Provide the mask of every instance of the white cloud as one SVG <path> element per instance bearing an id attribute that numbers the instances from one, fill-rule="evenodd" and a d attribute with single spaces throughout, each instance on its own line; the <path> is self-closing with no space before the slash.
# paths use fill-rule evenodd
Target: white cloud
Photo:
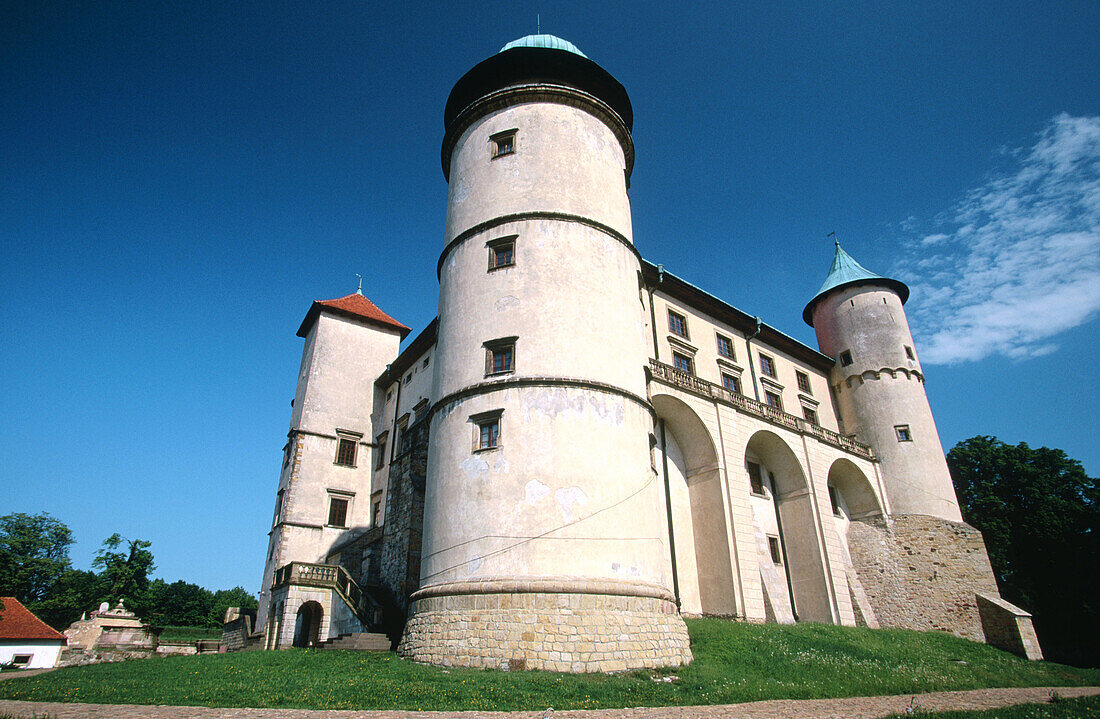
<path id="1" fill-rule="evenodd" d="M 1056 351 L 1055 335 L 1092 320 L 1100 311 L 1100 117 L 1073 117 L 1063 113 L 1049 121 L 1032 147 L 1001 150 L 1012 166 L 966 194 L 953 211 L 939 221 L 934 233 L 917 234 L 897 273 L 913 290 L 908 315 L 922 348 L 922 361 L 934 365 L 978 360 L 997 353 L 1012 358 L 1038 357 Z"/>

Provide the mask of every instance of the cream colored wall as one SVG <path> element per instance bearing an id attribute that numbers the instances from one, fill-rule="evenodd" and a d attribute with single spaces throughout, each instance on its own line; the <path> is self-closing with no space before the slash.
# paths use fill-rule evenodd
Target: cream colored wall
<path id="1" fill-rule="evenodd" d="M 822 352 L 837 357 L 845 350 L 851 350 L 853 363 L 848 366 L 837 365 L 833 372 L 837 401 L 846 432 L 872 447 L 881 462 L 882 472 L 893 511 L 904 514 L 926 514 L 953 521 L 962 519 L 941 444 L 924 388 L 920 362 L 906 358 L 904 346 L 914 347 L 900 298 L 892 291 L 871 284 L 841 289 L 826 296 L 814 309 L 814 322 Z M 909 442 L 899 442 L 894 427 L 898 425 L 909 425 L 913 439 Z"/>

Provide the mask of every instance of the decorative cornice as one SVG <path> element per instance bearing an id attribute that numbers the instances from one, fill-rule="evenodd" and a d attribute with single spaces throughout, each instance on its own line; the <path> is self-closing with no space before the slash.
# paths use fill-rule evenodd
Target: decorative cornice
<path id="1" fill-rule="evenodd" d="M 534 220 L 550 220 L 581 224 L 597 230 L 627 247 L 638 260 L 640 266 L 643 259 L 631 240 L 617 230 L 601 222 L 579 215 L 553 211 L 530 211 L 498 216 L 475 225 L 461 232 L 445 246 L 437 263 L 437 279 L 441 278 L 441 272 L 444 262 L 454 248 L 473 237 L 504 224 Z"/>
<path id="2" fill-rule="evenodd" d="M 429 421 L 443 407 L 458 400 L 511 388 L 533 386 L 559 386 L 585 389 L 617 395 L 625 398 L 641 406 L 656 419 L 656 413 L 651 403 L 646 399 L 627 390 L 605 383 L 572 378 L 550 377 L 508 377 L 510 378 L 479 383 L 460 389 L 445 396 L 433 404 L 429 413 Z"/>
<path id="3" fill-rule="evenodd" d="M 519 594 L 532 593 L 555 594 L 588 594 L 654 598 L 672 602 L 676 600 L 667 588 L 647 583 L 605 579 L 567 579 L 547 577 L 517 578 L 489 578 L 437 584 L 422 588 L 411 595 L 410 601 L 442 596 L 489 594 Z"/>
<path id="4" fill-rule="evenodd" d="M 463 109 L 447 129 L 441 149 L 441 161 L 445 179 L 449 182 L 450 159 L 459 138 L 475 121 L 490 113 L 515 104 L 540 102 L 559 104 L 577 108 L 588 112 L 608 126 L 619 141 L 624 153 L 626 179 L 629 181 L 634 161 L 634 148 L 630 132 L 620 116 L 607 104 L 593 95 L 571 87 L 546 83 L 513 86 L 495 91 L 480 98 Z"/>

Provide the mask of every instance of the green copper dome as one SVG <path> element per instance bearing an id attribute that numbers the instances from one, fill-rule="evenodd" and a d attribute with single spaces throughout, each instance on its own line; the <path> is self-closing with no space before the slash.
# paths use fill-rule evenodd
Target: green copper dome
<path id="1" fill-rule="evenodd" d="M 556 36 L 548 34 L 533 34 L 512 41 L 503 46 L 499 52 L 503 52 L 517 47 L 553 49 L 566 51 L 580 56 L 586 58 L 588 57 L 582 52 L 572 43 Z"/>
<path id="2" fill-rule="evenodd" d="M 872 273 L 861 265 L 845 251 L 841 247 L 838 241 L 832 264 L 827 277 L 815 297 L 809 302 L 804 310 L 803 317 L 807 324 L 813 326 L 812 311 L 815 304 L 828 293 L 840 288 L 858 284 L 880 284 L 888 287 L 897 293 L 903 304 L 908 299 L 909 289 L 904 283 Z"/>

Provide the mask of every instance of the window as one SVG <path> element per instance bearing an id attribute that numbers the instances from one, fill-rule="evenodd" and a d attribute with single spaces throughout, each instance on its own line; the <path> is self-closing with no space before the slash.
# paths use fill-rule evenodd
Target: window
<path id="1" fill-rule="evenodd" d="M 898 441 L 903 442 L 913 441 L 909 426 L 910 425 L 897 425 L 895 429 Z"/>
<path id="2" fill-rule="evenodd" d="M 430 355 L 429 357 L 425 357 L 422 364 L 422 368 L 426 368 L 429 366 L 430 360 Z"/>
<path id="3" fill-rule="evenodd" d="M 381 509 L 382 505 L 380 500 L 375 500 L 372 505 L 372 526 L 376 527 L 380 525 L 381 515 Z"/>
<path id="4" fill-rule="evenodd" d="M 668 324 L 670 333 L 678 335 L 686 339 L 689 337 L 687 327 L 686 317 L 669 309 L 668 312 Z"/>
<path id="5" fill-rule="evenodd" d="M 283 451 L 284 449 L 283 466 L 284 468 L 288 466 L 290 462 L 290 442 L 288 441 L 284 446 Z"/>
<path id="6" fill-rule="evenodd" d="M 800 371 L 795 371 L 798 389 L 803 392 L 812 395 L 812 391 L 808 375 Z"/>
<path id="7" fill-rule="evenodd" d="M 723 387 L 724 387 L 731 392 L 738 395 L 742 394 L 740 381 L 738 377 L 726 373 L 722 373 L 721 378 Z"/>
<path id="8" fill-rule="evenodd" d="M 12 665 L 18 667 L 25 667 L 29 665 L 33 657 L 33 654 L 15 654 L 12 659 Z"/>
<path id="9" fill-rule="evenodd" d="M 355 467 L 357 442 L 356 439 L 341 436 L 338 440 L 338 444 L 335 464 L 348 467 Z"/>
<path id="10" fill-rule="evenodd" d="M 675 369 L 688 374 L 693 374 L 693 359 L 684 353 L 673 352 L 673 364 Z"/>
<path id="11" fill-rule="evenodd" d="M 514 372 L 515 348 L 516 337 L 508 337 L 489 341 L 483 344 L 486 350 L 485 371 L 485 376 L 504 374 Z"/>
<path id="12" fill-rule="evenodd" d="M 846 351 L 841 352 L 839 359 L 842 366 L 850 366 L 853 362 L 852 355 L 849 350 L 844 350 Z"/>
<path id="13" fill-rule="evenodd" d="M 716 343 L 718 355 L 733 360 L 735 357 L 732 342 L 729 338 L 719 334 L 716 334 Z"/>
<path id="14" fill-rule="evenodd" d="M 513 266 L 515 263 L 514 251 L 515 253 L 515 236 L 493 240 L 487 243 L 488 251 L 488 270 L 492 270 L 504 267 Z"/>
<path id="15" fill-rule="evenodd" d="M 834 516 L 842 516 L 838 491 L 835 487 L 829 485 L 828 490 L 832 509 Z"/>
<path id="16" fill-rule="evenodd" d="M 277 493 L 273 523 L 277 523 L 280 519 L 282 510 L 285 490 L 280 488 Z"/>
<path id="17" fill-rule="evenodd" d="M 773 535 L 767 535 L 768 543 L 771 560 L 776 566 L 782 566 L 782 552 L 780 542 L 778 537 Z"/>
<path id="18" fill-rule="evenodd" d="M 385 459 L 386 446 L 388 435 L 384 432 L 376 441 L 376 453 L 374 467 L 375 470 L 380 470 L 384 467 Z"/>
<path id="19" fill-rule="evenodd" d="M 776 369 L 774 359 L 767 355 L 761 354 L 759 356 L 761 373 L 766 376 L 776 378 Z"/>
<path id="20" fill-rule="evenodd" d="M 491 158 L 495 158 L 514 153 L 515 149 L 516 129 L 513 129 L 491 135 L 490 140 L 492 151 Z"/>
<path id="21" fill-rule="evenodd" d="M 477 423 L 478 430 L 477 449 L 481 450 L 498 448 L 499 444 L 500 422 L 499 417 Z"/>
<path id="22" fill-rule="evenodd" d="M 904 346 L 906 357 L 910 360 L 915 360 L 915 356 L 913 348 L 909 346 Z"/>
<path id="23" fill-rule="evenodd" d="M 764 391 L 766 404 L 778 410 L 782 411 L 783 407 L 781 398 L 777 393 L 769 391 Z"/>
<path id="24" fill-rule="evenodd" d="M 803 413 L 804 419 L 814 425 L 819 425 L 817 414 L 815 410 L 809 407 L 803 407 Z"/>
<path id="25" fill-rule="evenodd" d="M 329 511 L 327 525 L 335 527 L 345 528 L 347 525 L 347 518 L 349 499 L 344 497 L 330 496 Z"/>
<path id="26" fill-rule="evenodd" d="M 753 494 L 763 496 L 765 493 L 761 465 L 750 461 L 747 465 L 750 482 L 750 489 Z"/>

